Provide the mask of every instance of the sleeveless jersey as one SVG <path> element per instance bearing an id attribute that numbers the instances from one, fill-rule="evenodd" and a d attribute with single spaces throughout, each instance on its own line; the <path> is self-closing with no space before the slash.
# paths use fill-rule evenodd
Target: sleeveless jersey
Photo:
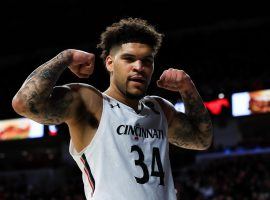
<path id="1" fill-rule="evenodd" d="M 99 126 L 90 144 L 80 152 L 76 152 L 71 139 L 69 149 L 70 153 L 82 172 L 82 177 L 84 185 L 84 189 L 87 200 L 176 200 L 175 190 L 171 170 L 169 155 L 169 146 L 167 136 L 167 128 L 168 130 L 167 120 L 159 104 L 153 97 L 147 96 L 140 100 L 139 105 L 140 112 L 136 113 L 132 108 L 120 102 L 113 98 L 103 94 L 103 108 Z"/>

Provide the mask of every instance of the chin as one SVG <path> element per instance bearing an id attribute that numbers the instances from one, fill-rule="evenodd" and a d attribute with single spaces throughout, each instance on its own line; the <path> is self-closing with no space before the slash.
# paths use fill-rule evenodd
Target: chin
<path id="1" fill-rule="evenodd" d="M 127 91 L 126 93 L 126 97 L 130 99 L 138 99 L 138 100 L 144 97 L 145 96 L 145 92 L 137 93 L 132 93 Z"/>

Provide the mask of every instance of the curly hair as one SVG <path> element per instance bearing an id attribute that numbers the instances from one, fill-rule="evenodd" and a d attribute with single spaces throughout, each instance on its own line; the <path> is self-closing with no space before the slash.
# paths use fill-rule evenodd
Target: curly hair
<path id="1" fill-rule="evenodd" d="M 123 19 L 116 23 L 114 23 L 110 26 L 106 28 L 106 30 L 102 33 L 100 39 L 100 43 L 96 46 L 102 50 L 101 58 L 105 61 L 106 58 L 109 54 L 111 49 L 116 46 L 126 43 L 131 42 L 137 42 L 149 45 L 153 50 L 155 55 L 158 51 L 162 42 L 163 34 L 157 32 L 156 29 L 145 20 L 138 18 L 127 18 Z"/>

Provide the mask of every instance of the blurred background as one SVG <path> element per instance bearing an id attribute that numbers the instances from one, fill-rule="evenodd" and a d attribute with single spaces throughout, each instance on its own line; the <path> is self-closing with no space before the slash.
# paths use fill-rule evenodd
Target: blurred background
<path id="1" fill-rule="evenodd" d="M 171 101 L 177 109 L 184 110 L 179 94 L 166 91 L 156 87 L 155 82 L 165 69 L 172 67 L 185 70 L 191 77 L 196 85 L 212 117 L 214 129 L 214 142 L 208 151 L 192 151 L 170 146 L 170 156 L 178 199 L 185 200 L 250 200 L 270 200 L 270 113 L 270 67 L 270 17 L 269 6 L 257 4 L 219 2 L 218 4 L 173 2 L 169 0 L 127 1 L 114 0 L 110 2 L 77 0 L 17 1 L 2 2 L 0 9 L 1 34 L 0 41 L 1 46 L 0 57 L 0 200 L 49 199 L 79 200 L 84 199 L 83 186 L 79 169 L 68 153 L 69 135 L 66 125 L 52 126 L 44 126 L 22 118 L 14 112 L 11 106 L 12 98 L 30 73 L 36 68 L 63 50 L 69 48 L 79 49 L 97 54 L 95 73 L 88 79 L 78 79 L 67 69 L 58 81 L 59 85 L 72 82 L 82 82 L 90 84 L 103 91 L 109 86 L 109 77 L 99 57 L 100 53 L 96 48 L 100 33 L 108 26 L 124 17 L 139 17 L 147 20 L 165 35 L 163 45 L 155 60 L 155 72 L 149 90 L 149 94 L 161 96 Z"/>

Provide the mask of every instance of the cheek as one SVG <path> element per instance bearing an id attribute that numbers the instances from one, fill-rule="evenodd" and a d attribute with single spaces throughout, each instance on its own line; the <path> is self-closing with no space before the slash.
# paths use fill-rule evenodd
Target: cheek
<path id="1" fill-rule="evenodd" d="M 148 77 L 151 78 L 152 75 L 154 71 L 154 68 L 152 67 L 150 67 L 145 70 L 147 71 L 145 71 Z"/>
<path id="2" fill-rule="evenodd" d="M 128 65 L 122 65 L 117 68 L 117 72 L 115 73 L 117 73 L 117 77 L 120 79 L 125 80 L 127 79 L 128 75 L 130 72 L 132 68 L 132 66 Z"/>
<path id="3" fill-rule="evenodd" d="M 122 62 L 117 62 L 114 67 L 114 71 L 118 71 L 116 72 L 119 73 L 123 74 L 128 73 L 129 70 L 131 70 L 132 66 L 129 64 Z"/>
<path id="4" fill-rule="evenodd" d="M 114 76 L 115 82 L 118 84 L 122 84 L 120 85 L 126 84 L 127 77 L 128 71 L 124 68 L 117 67 L 119 68 L 115 68 L 114 72 Z"/>

